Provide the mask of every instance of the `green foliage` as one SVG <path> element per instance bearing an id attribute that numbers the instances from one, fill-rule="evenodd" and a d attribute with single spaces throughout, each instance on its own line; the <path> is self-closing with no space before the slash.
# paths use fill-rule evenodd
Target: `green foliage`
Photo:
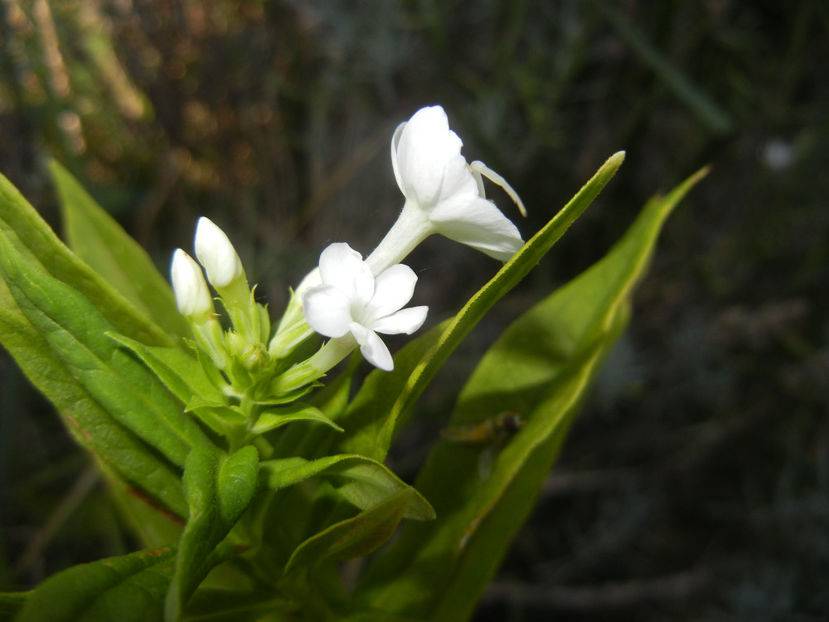
<path id="1" fill-rule="evenodd" d="M 300 403 L 296 403 L 281 409 L 264 411 L 258 418 L 256 422 L 251 428 L 251 432 L 255 434 L 261 434 L 281 427 L 288 424 L 301 421 L 321 423 L 330 427 L 337 431 L 342 432 L 342 428 L 327 417 L 316 407 Z"/>
<path id="2" fill-rule="evenodd" d="M 118 332 L 151 345 L 169 345 L 172 341 L 160 328 L 140 314 L 131 303 L 101 276 L 86 264 L 60 241 L 48 225 L 5 177 L 0 174 L 0 230 L 9 243 L 25 256 L 27 263 L 38 263 L 54 278 L 74 288 L 98 308 L 100 313 L 113 325 Z"/>
<path id="3" fill-rule="evenodd" d="M 250 503 L 256 490 L 257 470 L 259 457 L 254 447 L 247 445 L 229 457 L 208 447 L 196 447 L 189 453 L 183 476 L 183 486 L 189 509 L 188 519 L 180 540 L 174 575 L 165 606 L 165 619 L 171 622 L 179 619 L 185 603 L 213 566 L 217 564 L 230 554 L 232 546 L 229 542 L 217 548 Z"/>
<path id="4" fill-rule="evenodd" d="M 386 498 L 410 488 L 381 463 L 361 455 L 340 454 L 311 461 L 297 457 L 266 461 L 261 464 L 265 485 L 274 490 L 279 490 L 317 476 L 323 476 L 343 481 L 336 489 L 347 500 L 360 509 L 372 508 Z M 435 517 L 434 511 L 426 499 L 414 490 L 409 499 L 410 503 L 403 508 L 403 517 L 419 520 L 431 520 Z"/>
<path id="5" fill-rule="evenodd" d="M 630 297 L 647 264 L 662 225 L 673 208 L 706 171 L 691 177 L 665 198 L 652 200 L 622 239 L 601 261 L 517 319 L 488 351 L 462 391 L 450 423 L 454 425 L 485 424 L 487 419 L 507 410 L 515 410 L 525 424 L 498 453 L 491 473 L 481 474 L 480 459 L 491 449 L 486 440 L 476 446 L 463 447 L 453 440 L 440 440 L 422 469 L 415 484 L 435 505 L 439 519 L 430 524 L 408 524 L 399 539 L 375 558 L 357 594 L 372 606 L 400 613 L 417 614 L 423 619 L 453 621 L 466 619 L 504 553 L 510 538 L 523 522 L 557 454 L 570 423 L 600 363 L 625 326 L 630 312 Z"/>
<path id="6" fill-rule="evenodd" d="M 178 313 L 172 292 L 166 280 L 158 271 L 146 251 L 118 225 L 59 163 L 51 160 L 49 167 L 60 201 L 66 238 L 69 246 L 75 254 L 129 301 L 150 320 L 172 335 L 185 336 L 190 333 L 183 317 Z"/>
<path id="7" fill-rule="evenodd" d="M 0 195 L 0 212 L 25 224 L 0 230 L 0 339 L 37 386 L 54 402 L 80 442 L 94 452 L 111 479 L 116 504 L 144 541 L 170 547 L 79 566 L 58 574 L 37 589 L 23 607 L 20 619 L 123 619 L 122 606 L 136 619 L 247 619 L 301 610 L 310 618 L 347 611 L 368 620 L 401 615 L 446 621 L 466 619 L 527 513 L 602 360 L 627 323 L 633 288 L 643 273 L 664 219 L 702 174 L 691 178 L 666 197 L 652 201 L 616 247 L 592 268 L 521 316 L 488 351 L 461 393 L 450 427 L 480 430 L 464 445 L 450 435 L 437 444 L 418 477 L 416 490 L 381 463 L 416 400 L 450 354 L 492 306 L 532 270 L 613 177 L 625 157 L 621 152 L 610 158 L 578 193 L 454 316 L 400 350 L 392 373 L 373 371 L 349 400 L 354 363 L 322 391 L 313 380 L 286 393 L 268 392 L 295 362 L 267 359 L 262 341 L 241 342 L 232 329 L 224 332 L 209 312 L 198 320 L 240 351 L 226 366 L 214 362 L 199 347 L 179 338 L 184 331 L 161 320 L 173 305 L 168 288 L 142 252 L 58 165 L 53 166 L 74 248 L 113 283 L 111 288 L 65 247 L 17 194 Z M 336 572 L 336 562 L 373 553 L 391 538 L 403 519 L 409 519 L 397 540 L 379 554 L 359 580 L 354 602 L 349 602 Z M 149 504 L 136 501 L 126 490 L 136 485 Z M 520 429 L 499 429 L 512 412 Z M 127 316 L 119 318 L 105 312 L 110 302 Z M 157 508 L 185 520 L 183 529 Z M 22 600 L 8 597 L 8 610 L 20 606 Z M 55 268 L 55 257 L 66 258 L 68 267 Z"/>
<path id="8" fill-rule="evenodd" d="M 53 354 L 75 373 L 78 381 L 90 395 L 128 429 L 145 440 L 176 465 L 182 465 L 189 446 L 209 442 L 196 424 L 182 412 L 180 405 L 172 398 L 149 370 L 123 351 L 105 334 L 114 328 L 96 307 L 71 286 L 51 276 L 36 263 L 28 261 L 4 238 L 0 236 L 0 262 L 12 294 L 22 312 L 38 332 L 44 336 Z"/>
<path id="9" fill-rule="evenodd" d="M 417 502 L 417 493 L 409 486 L 387 497 L 381 502 L 351 518 L 337 523 L 303 542 L 295 551 L 286 565 L 286 573 L 313 564 L 318 564 L 328 560 L 338 561 L 360 557 L 370 554 L 387 541 L 393 534 L 409 506 Z"/>
<path id="10" fill-rule="evenodd" d="M 0 620 L 11 620 L 23 607 L 30 596 L 32 592 L 20 592 L 16 593 L 6 593 L 0 594 Z"/>
<path id="11" fill-rule="evenodd" d="M 162 616 L 164 597 L 172 575 L 175 550 L 168 548 L 160 548 L 75 566 L 48 579 L 33 592 L 17 618 L 18 622 L 96 622 L 120 620 L 127 622 L 143 622 L 147 620 L 160 620 Z"/>

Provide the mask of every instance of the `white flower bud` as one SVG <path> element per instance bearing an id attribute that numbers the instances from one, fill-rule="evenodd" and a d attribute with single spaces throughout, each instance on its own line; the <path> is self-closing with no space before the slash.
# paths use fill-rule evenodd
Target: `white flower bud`
<path id="1" fill-rule="evenodd" d="M 202 217 L 198 220 L 195 236 L 195 250 L 197 258 L 205 269 L 209 281 L 215 288 L 223 288 L 244 274 L 243 268 L 240 259 L 228 237 L 221 229 L 206 217 Z"/>
<path id="2" fill-rule="evenodd" d="M 174 253 L 171 265 L 171 279 L 178 310 L 185 316 L 197 316 L 213 312 L 212 300 L 201 268 L 188 254 L 181 249 L 177 249 Z"/>

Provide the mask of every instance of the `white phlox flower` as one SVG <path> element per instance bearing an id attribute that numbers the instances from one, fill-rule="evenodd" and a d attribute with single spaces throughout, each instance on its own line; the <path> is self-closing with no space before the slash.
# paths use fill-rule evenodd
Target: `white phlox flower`
<path id="1" fill-rule="evenodd" d="M 469 164 L 461 153 L 462 141 L 449 127 L 447 115 L 440 105 L 421 109 L 395 130 L 391 143 L 391 158 L 396 181 L 406 200 L 402 213 L 386 237 L 366 261 L 376 271 L 400 260 L 428 235 L 437 233 L 474 248 L 501 261 L 508 261 L 523 244 L 519 231 L 484 194 L 482 175 L 505 189 L 524 215 L 523 205 L 515 192 L 502 177 L 478 161 Z"/>
<path id="2" fill-rule="evenodd" d="M 378 334 L 411 334 L 421 327 L 426 318 L 428 306 L 403 308 L 412 297 L 417 277 L 412 269 L 402 264 L 391 265 L 375 276 L 360 254 L 345 243 L 336 243 L 328 246 L 320 255 L 319 268 L 321 284 L 311 288 L 303 294 L 302 305 L 306 320 L 315 331 L 333 339 L 352 339 L 357 343 L 364 358 L 377 367 L 387 371 L 393 370 L 393 358 Z"/>

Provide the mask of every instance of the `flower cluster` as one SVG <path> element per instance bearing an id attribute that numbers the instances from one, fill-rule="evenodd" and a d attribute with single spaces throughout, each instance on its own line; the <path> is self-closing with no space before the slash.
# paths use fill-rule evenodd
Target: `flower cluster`
<path id="1" fill-rule="evenodd" d="M 480 162 L 468 163 L 461 153 L 462 141 L 449 127 L 447 115 L 439 105 L 420 109 L 394 131 L 391 143 L 391 156 L 395 179 L 405 201 L 399 217 L 378 246 L 366 259 L 346 243 L 332 243 L 321 253 L 318 267 L 305 277 L 295 292 L 273 336 L 266 310 L 255 302 L 239 257 L 226 235 L 211 220 L 200 218 L 194 239 L 197 262 L 179 248 L 172 257 L 171 276 L 179 311 L 189 319 L 198 344 L 227 375 L 239 367 L 272 375 L 271 389 L 287 393 L 307 387 L 358 347 L 365 360 L 383 370 L 393 370 L 393 357 L 379 334 L 412 334 L 425 323 L 427 306 L 404 307 L 412 298 L 417 277 L 412 269 L 400 262 L 425 238 L 436 233 L 480 251 L 500 261 L 507 261 L 524 244 L 517 227 L 484 195 L 483 176 L 502 187 L 524 213 L 520 199 L 504 179 Z M 218 321 L 208 287 L 208 281 L 217 292 L 233 327 L 225 332 Z M 317 352 L 306 359 L 296 353 L 314 332 L 329 339 Z"/>

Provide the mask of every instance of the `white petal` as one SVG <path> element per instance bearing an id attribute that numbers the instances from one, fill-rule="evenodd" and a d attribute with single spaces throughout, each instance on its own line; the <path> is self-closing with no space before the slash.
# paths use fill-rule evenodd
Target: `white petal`
<path id="1" fill-rule="evenodd" d="M 329 337 L 341 337 L 349 331 L 349 326 L 352 320 L 350 314 L 350 302 L 347 296 L 337 288 L 327 285 L 323 285 L 309 289 L 303 296 L 303 310 L 307 322 L 316 332 Z"/>
<path id="2" fill-rule="evenodd" d="M 385 317 L 375 321 L 371 327 L 375 331 L 385 334 L 411 334 L 418 330 L 423 324 L 427 316 L 428 306 L 418 306 L 404 309 Z"/>
<path id="3" fill-rule="evenodd" d="M 214 287 L 223 288 L 229 284 L 243 273 L 241 261 L 227 235 L 216 225 L 206 217 L 199 217 L 196 229 L 194 243 L 197 258 L 207 273 L 207 278 Z"/>
<path id="4" fill-rule="evenodd" d="M 478 184 L 473 174 L 469 169 L 466 160 L 461 154 L 446 161 L 443 183 L 439 194 L 434 203 L 435 208 L 439 207 L 441 203 L 452 200 L 459 200 L 470 201 L 481 196 Z"/>
<path id="5" fill-rule="evenodd" d="M 463 141 L 449 128 L 446 114 L 440 105 L 421 109 L 415 113 L 401 131 L 397 144 L 397 175 L 404 195 L 415 200 L 422 206 L 427 209 L 437 200 L 444 182 L 444 176 L 448 164 L 461 158 L 460 153 Z"/>
<path id="6" fill-rule="evenodd" d="M 402 122 L 396 127 L 391 140 L 391 157 L 394 176 L 400 190 L 405 194 L 405 189 L 399 172 L 398 155 L 398 146 L 400 141 L 400 137 L 407 123 L 408 122 Z"/>
<path id="7" fill-rule="evenodd" d="M 501 261 L 508 261 L 523 244 L 521 236 L 515 225 L 501 213 L 494 203 L 486 199 L 477 197 L 471 201 L 448 201 L 439 205 L 431 214 L 431 219 L 437 231 L 448 238 L 467 245 Z"/>
<path id="8" fill-rule="evenodd" d="M 201 268 L 184 250 L 178 249 L 174 252 L 171 267 L 171 279 L 177 305 L 179 312 L 186 316 L 199 315 L 213 310 L 212 300 Z"/>
<path id="9" fill-rule="evenodd" d="M 369 314 L 372 319 L 386 316 L 400 309 L 407 304 L 412 297 L 417 279 L 416 273 L 408 266 L 403 264 L 394 264 L 375 277 L 375 288 L 374 295 L 369 305 Z"/>
<path id="10" fill-rule="evenodd" d="M 320 256 L 319 268 L 323 284 L 335 287 L 345 293 L 348 298 L 359 304 L 367 304 L 374 291 L 374 278 L 368 266 L 363 262 L 361 254 L 354 250 L 347 243 L 334 243 L 325 248 Z"/>
<path id="11" fill-rule="evenodd" d="M 361 353 L 365 359 L 373 365 L 385 371 L 391 371 L 393 368 L 393 359 L 387 347 L 376 333 L 359 324 L 353 322 L 350 327 L 352 333 L 359 344 Z"/>

